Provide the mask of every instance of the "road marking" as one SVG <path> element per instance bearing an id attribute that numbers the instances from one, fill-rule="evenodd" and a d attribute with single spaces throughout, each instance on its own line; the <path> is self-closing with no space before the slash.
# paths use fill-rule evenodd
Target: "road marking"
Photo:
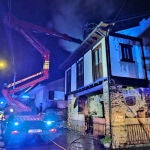
<path id="1" fill-rule="evenodd" d="M 68 150 L 55 142 L 51 140 L 50 141 L 60 148 L 64 150 Z"/>

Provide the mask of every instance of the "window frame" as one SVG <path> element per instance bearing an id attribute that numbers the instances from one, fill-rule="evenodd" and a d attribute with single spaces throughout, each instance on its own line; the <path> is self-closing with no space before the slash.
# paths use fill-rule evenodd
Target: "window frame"
<path id="1" fill-rule="evenodd" d="M 67 93 L 71 92 L 71 68 L 69 68 L 66 72 L 66 91 Z"/>
<path id="2" fill-rule="evenodd" d="M 131 62 L 134 63 L 135 61 L 133 59 L 133 53 L 132 48 L 133 46 L 128 44 L 120 43 L 119 44 L 121 47 L 121 54 L 122 56 L 121 61 L 127 62 Z"/>
<path id="3" fill-rule="evenodd" d="M 77 61 L 76 64 L 76 83 L 77 89 L 83 86 L 84 86 L 84 61 L 83 57 Z M 79 68 L 80 67 L 82 68 Z"/>
<path id="4" fill-rule="evenodd" d="M 99 45 L 95 48 L 92 50 L 92 63 L 93 77 L 94 82 L 95 81 L 100 78 L 103 77 L 103 72 L 102 63 L 103 65 L 102 60 L 102 44 Z M 97 52 L 97 56 L 96 54 Z"/>

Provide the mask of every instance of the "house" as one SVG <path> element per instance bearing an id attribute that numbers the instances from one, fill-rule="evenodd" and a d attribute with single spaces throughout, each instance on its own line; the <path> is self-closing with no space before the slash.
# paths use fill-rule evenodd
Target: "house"
<path id="1" fill-rule="evenodd" d="M 109 32 L 113 25 L 113 24 L 100 23 L 96 27 L 81 44 L 77 49 L 66 61 L 62 66 L 65 70 L 65 94 L 68 101 L 68 126 L 69 128 L 83 132 L 88 131 L 96 137 L 103 135 L 112 135 L 112 148 L 129 147 L 135 145 L 140 145 L 144 143 L 146 146 L 149 142 L 150 112 L 150 90 L 148 87 L 149 81 L 148 72 L 146 63 L 144 54 L 146 54 L 147 46 L 143 46 L 143 42 L 141 38 L 122 34 Z M 88 121 L 89 117 L 93 119 L 89 123 Z"/>
<path id="2" fill-rule="evenodd" d="M 67 103 L 64 98 L 65 98 L 64 93 L 64 89 L 65 91 L 64 86 L 65 88 L 64 78 L 59 79 L 54 81 L 52 81 L 46 84 L 40 84 L 35 87 L 28 92 L 28 96 L 33 99 L 34 104 L 33 108 L 37 108 L 37 111 L 40 111 L 40 107 L 42 107 L 42 111 L 45 111 L 50 108 L 67 108 Z"/>

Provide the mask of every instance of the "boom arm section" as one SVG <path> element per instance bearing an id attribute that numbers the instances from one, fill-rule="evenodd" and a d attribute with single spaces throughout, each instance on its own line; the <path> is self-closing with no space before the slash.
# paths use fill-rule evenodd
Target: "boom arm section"
<path id="1" fill-rule="evenodd" d="M 18 19 L 14 16 L 10 14 L 7 14 L 4 19 L 4 23 L 11 28 L 12 28 L 22 34 L 25 39 L 41 54 L 44 59 L 43 69 L 42 71 L 35 74 L 26 78 L 20 80 L 12 83 L 2 90 L 2 92 L 4 96 L 10 105 L 17 107 L 17 110 L 20 111 L 21 109 L 18 108 L 18 106 L 23 109 L 22 110 L 22 111 L 26 111 L 31 110 L 26 106 L 25 106 L 21 103 L 19 104 L 19 101 L 16 100 L 13 95 L 21 90 L 28 88 L 30 88 L 43 81 L 47 79 L 48 79 L 49 73 L 49 53 L 50 51 L 32 34 L 32 32 L 41 33 L 45 33 L 46 35 L 50 35 L 61 39 L 73 42 L 80 44 L 82 41 L 79 39 L 74 38 L 69 36 L 65 34 L 58 33 L 33 24 L 28 22 L 22 21 Z M 13 85 L 17 86 L 15 88 L 11 88 L 15 86 Z"/>
<path id="2" fill-rule="evenodd" d="M 7 14 L 5 17 L 5 18 L 4 22 L 9 26 L 12 28 L 16 29 L 17 31 L 17 28 L 22 28 L 26 30 L 32 30 L 33 32 L 40 33 L 46 33 L 44 34 L 49 35 L 60 38 L 61 39 L 66 40 L 72 42 L 74 42 L 80 44 L 83 42 L 81 40 L 70 36 L 69 35 L 56 32 L 53 31 L 49 29 L 46 29 L 37 25 L 35 25 L 31 23 L 26 22 L 18 19 L 14 16 L 10 14 Z"/>
<path id="3" fill-rule="evenodd" d="M 26 29 L 26 30 L 22 27 L 24 26 L 19 26 L 18 22 L 16 25 L 15 20 L 11 20 L 11 23 L 10 23 L 6 21 L 6 17 L 4 23 L 13 28 L 17 31 L 21 33 L 28 42 L 41 54 L 44 60 L 43 69 L 42 71 L 28 77 L 12 83 L 8 85 L 8 86 L 3 89 L 2 88 L 2 92 L 5 98 L 8 102 L 9 105 L 13 106 L 16 110 L 17 111 L 30 111 L 30 108 L 24 105 L 15 99 L 14 94 L 24 89 L 29 88 L 30 88 L 43 81 L 47 79 L 48 79 L 49 75 L 49 62 L 50 52 L 44 45 L 40 43 L 40 41 L 36 39 L 32 33 Z M 11 88 L 15 86 L 13 85 L 18 86 L 14 89 L 15 88 Z M 14 23 L 13 25 L 12 23 L 13 21 Z"/>

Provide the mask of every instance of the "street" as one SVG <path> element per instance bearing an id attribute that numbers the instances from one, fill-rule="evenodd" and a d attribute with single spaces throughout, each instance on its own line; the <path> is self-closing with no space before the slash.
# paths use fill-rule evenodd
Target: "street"
<path id="1" fill-rule="evenodd" d="M 85 150 L 99 150 L 104 148 L 99 144 L 99 142 L 98 141 L 94 139 L 91 135 L 82 135 L 81 133 L 66 129 L 60 129 L 56 134 L 52 135 L 48 134 L 42 135 L 32 135 L 27 138 L 26 138 L 23 140 L 22 141 L 20 137 L 20 142 L 18 142 L 14 144 L 12 140 L 8 142 L 5 146 L 5 149 L 10 150 L 50 150 L 48 149 L 53 150 L 78 150 L 76 149 Z"/>

